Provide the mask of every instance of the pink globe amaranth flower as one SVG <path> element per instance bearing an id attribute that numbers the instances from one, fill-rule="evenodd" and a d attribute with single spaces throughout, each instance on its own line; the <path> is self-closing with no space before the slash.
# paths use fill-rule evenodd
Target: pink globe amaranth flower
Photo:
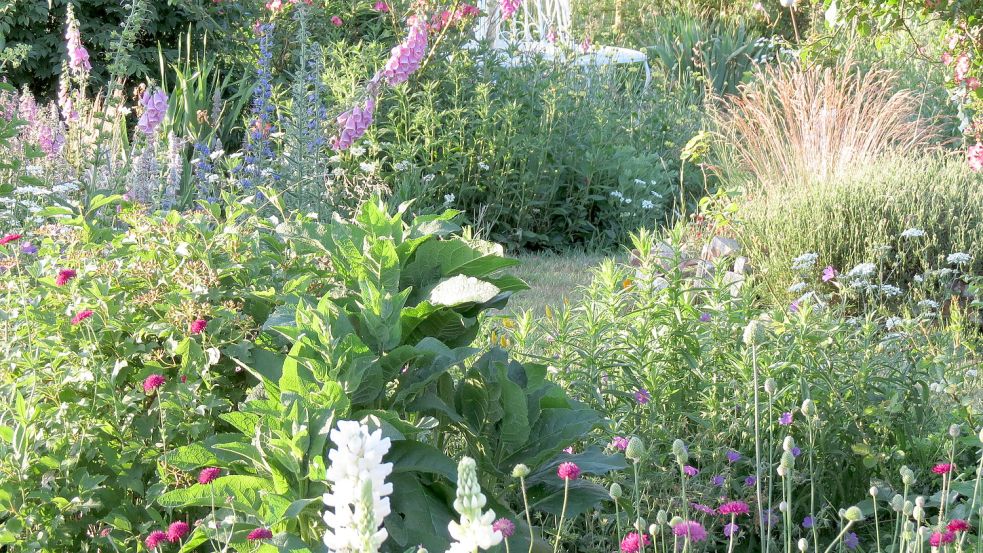
<path id="1" fill-rule="evenodd" d="M 58 274 L 55 280 L 55 284 L 58 286 L 63 286 L 73 279 L 77 276 L 77 271 L 70 269 L 62 269 Z"/>
<path id="2" fill-rule="evenodd" d="M 955 541 L 955 533 L 951 531 L 942 532 L 936 531 L 931 536 L 929 542 L 931 547 L 938 547 L 942 545 L 949 544 Z"/>
<path id="3" fill-rule="evenodd" d="M 979 172 L 983 171 L 983 142 L 978 142 L 967 149 L 967 163 L 970 169 L 975 172 Z"/>
<path id="4" fill-rule="evenodd" d="M 981 84 L 980 80 L 976 77 L 968 77 L 964 82 L 965 86 L 971 91 L 975 91 L 980 88 Z"/>
<path id="5" fill-rule="evenodd" d="M 89 318 L 95 313 L 91 310 L 86 309 L 80 312 L 73 317 L 70 321 L 72 325 L 77 325 Z"/>
<path id="6" fill-rule="evenodd" d="M 940 475 L 944 475 L 949 473 L 953 471 L 955 465 L 948 463 L 939 463 L 932 468 L 932 472 Z"/>
<path id="7" fill-rule="evenodd" d="M 341 27 L 344 23 L 343 19 L 336 15 L 330 18 L 331 24 L 337 27 Z"/>
<path id="8" fill-rule="evenodd" d="M 521 5 L 522 0 L 502 0 L 500 5 L 502 20 L 507 20 L 511 19 Z"/>
<path id="9" fill-rule="evenodd" d="M 645 389 L 639 389 L 634 393 L 634 397 L 637 403 L 644 405 L 648 403 L 651 399 L 650 393 Z"/>
<path id="10" fill-rule="evenodd" d="M 703 526 L 699 522 L 693 521 L 682 521 L 673 528 L 674 535 L 678 537 L 688 537 L 693 543 L 704 541 L 707 537 L 707 533 Z"/>
<path id="11" fill-rule="evenodd" d="M 947 526 L 947 530 L 954 532 L 963 532 L 968 531 L 970 527 L 967 521 L 962 519 L 954 519 L 949 522 Z"/>
<path id="12" fill-rule="evenodd" d="M 568 480 L 577 479 L 580 474 L 580 469 L 577 464 L 570 462 L 564 462 L 559 465 L 557 474 L 561 479 Z"/>
<path id="13" fill-rule="evenodd" d="M 504 518 L 498 518 L 492 525 L 492 529 L 501 533 L 504 538 L 510 537 L 514 534 L 515 528 L 515 524 L 510 519 Z"/>
<path id="14" fill-rule="evenodd" d="M 339 151 L 347 149 L 353 145 L 355 141 L 362 137 L 372 122 L 375 106 L 375 98 L 370 95 L 366 100 L 364 106 L 356 106 L 339 116 L 336 121 L 340 130 L 338 135 L 331 138 L 331 144 L 334 149 Z"/>
<path id="15" fill-rule="evenodd" d="M 190 527 L 185 521 L 176 521 L 169 526 L 166 534 L 169 542 L 174 543 L 178 542 L 190 532 Z"/>
<path id="16" fill-rule="evenodd" d="M 209 484 L 221 475 L 221 469 L 217 467 L 208 467 L 201 470 L 199 474 L 197 479 L 200 484 Z"/>
<path id="17" fill-rule="evenodd" d="M 148 394 L 153 392 L 165 383 L 165 376 L 158 374 L 152 374 L 146 378 L 143 383 L 143 388 L 144 392 Z"/>
<path id="18" fill-rule="evenodd" d="M 611 446 L 621 451 L 626 451 L 629 441 L 627 437 L 617 436 L 612 439 Z"/>
<path id="19" fill-rule="evenodd" d="M 0 245 L 5 245 L 12 242 L 16 241 L 22 238 L 22 234 L 8 234 L 0 238 Z"/>
<path id="20" fill-rule="evenodd" d="M 719 506 L 718 510 L 721 514 L 744 515 L 749 513 L 749 507 L 747 503 L 735 500 L 727 502 Z"/>
<path id="21" fill-rule="evenodd" d="M 390 6 L 384 1 L 380 0 L 374 3 L 373 10 L 383 13 L 390 13 Z"/>
<path id="22" fill-rule="evenodd" d="M 622 553 L 636 553 L 641 550 L 643 544 L 647 546 L 652 542 L 649 536 L 645 534 L 640 534 L 637 532 L 629 532 L 623 539 L 620 544 L 620 549 Z"/>
<path id="23" fill-rule="evenodd" d="M 390 57 L 381 72 L 381 76 L 391 87 L 406 81 L 412 73 L 416 71 L 422 62 L 428 46 L 428 26 L 424 18 L 416 18 L 411 25 L 406 39 L 391 50 Z"/>
<path id="24" fill-rule="evenodd" d="M 833 266 L 828 266 L 823 270 L 822 277 L 822 282 L 828 282 L 835 279 L 838 274 L 836 270 Z"/>
<path id="25" fill-rule="evenodd" d="M 190 334 L 195 335 L 201 334 L 207 325 L 207 321 L 204 319 L 197 319 L 190 324 L 189 330 Z"/>
<path id="26" fill-rule="evenodd" d="M 157 548 L 164 544 L 168 541 L 166 533 L 160 530 L 155 530 L 150 533 L 145 539 L 145 544 L 147 548 L 152 550 Z"/>
<path id="27" fill-rule="evenodd" d="M 145 135 L 150 135 L 154 133 L 159 125 L 163 121 L 168 109 L 168 96 L 163 90 L 159 89 L 153 93 L 148 89 L 141 98 L 140 105 L 145 109 L 138 122 L 137 129 Z"/>
<path id="28" fill-rule="evenodd" d="M 265 528 L 256 528 L 250 532 L 247 536 L 247 540 L 252 541 L 256 541 L 260 540 L 269 539 L 273 537 L 272 533 L 269 529 Z"/>
<path id="29" fill-rule="evenodd" d="M 682 470 L 687 476 L 692 477 L 696 476 L 701 472 L 697 468 L 689 465 L 685 465 Z"/>

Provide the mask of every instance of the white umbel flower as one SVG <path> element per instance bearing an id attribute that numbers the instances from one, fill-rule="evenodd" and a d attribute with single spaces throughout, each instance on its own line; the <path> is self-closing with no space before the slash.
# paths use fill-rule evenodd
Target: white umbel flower
<path id="1" fill-rule="evenodd" d="M 388 497 L 393 491 L 392 484 L 385 481 L 392 471 L 392 463 L 382 463 L 383 456 L 389 451 L 391 443 L 390 438 L 383 438 L 381 430 L 370 432 L 366 426 L 354 421 L 339 421 L 337 428 L 331 431 L 330 438 L 337 447 L 328 451 L 330 464 L 325 474 L 331 485 L 331 491 L 322 497 L 327 508 L 323 517 L 329 528 L 324 537 L 324 542 L 331 553 L 377 553 L 381 545 L 388 537 L 387 531 L 380 528 L 383 520 L 391 511 Z"/>
<path id="2" fill-rule="evenodd" d="M 454 541 L 447 553 L 473 553 L 479 549 L 486 550 L 500 543 L 503 537 L 500 531 L 494 530 L 492 526 L 495 519 L 495 513 L 491 510 L 482 513 L 482 509 L 486 503 L 486 498 L 481 492 L 474 459 L 463 457 L 458 466 L 458 485 L 454 508 L 461 516 L 461 522 L 451 521 L 448 526 L 449 532 Z"/>

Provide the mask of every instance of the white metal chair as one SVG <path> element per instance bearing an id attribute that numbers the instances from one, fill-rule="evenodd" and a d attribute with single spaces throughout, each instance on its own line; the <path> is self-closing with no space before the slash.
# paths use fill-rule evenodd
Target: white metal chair
<path id="1" fill-rule="evenodd" d="M 514 49 L 519 53 L 504 60 L 506 66 L 525 65 L 529 56 L 539 56 L 551 60 L 579 49 L 572 35 L 570 0 L 522 0 L 516 13 L 507 21 L 503 20 L 500 0 L 479 0 L 478 6 L 485 15 L 478 20 L 475 39 L 489 41 L 494 49 L 504 51 Z M 586 68 L 597 68 L 621 64 L 642 64 L 645 72 L 645 87 L 651 83 L 651 72 L 647 55 L 642 51 L 612 46 L 591 46 L 588 50 L 575 57 L 572 64 Z"/>

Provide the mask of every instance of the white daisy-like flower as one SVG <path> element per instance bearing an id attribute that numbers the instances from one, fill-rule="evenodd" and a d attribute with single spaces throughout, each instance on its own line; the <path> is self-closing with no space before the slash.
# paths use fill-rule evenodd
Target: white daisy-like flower
<path id="1" fill-rule="evenodd" d="M 792 260 L 792 270 L 799 271 L 811 269 L 815 264 L 818 259 L 818 253 L 808 252 L 797 257 Z"/>
<path id="2" fill-rule="evenodd" d="M 353 156 L 357 157 L 363 155 L 366 151 L 365 147 L 356 146 L 355 147 L 351 147 L 349 150 Z"/>
<path id="3" fill-rule="evenodd" d="M 405 171 L 411 167 L 410 161 L 405 160 L 394 163 L 394 169 L 401 172 Z"/>
<path id="4" fill-rule="evenodd" d="M 332 170 L 332 174 L 336 177 L 341 177 L 345 175 L 345 169 L 341 167 L 336 167 Z"/>
<path id="5" fill-rule="evenodd" d="M 924 230 L 917 228 L 908 228 L 902 232 L 900 236 L 903 238 L 909 239 L 914 238 L 923 237 L 927 234 Z"/>
<path id="6" fill-rule="evenodd" d="M 360 162 L 359 166 L 362 171 L 367 174 L 374 174 L 377 168 L 377 164 L 374 162 Z"/>
<path id="7" fill-rule="evenodd" d="M 901 326 L 904 322 L 904 319 L 897 317 L 889 317 L 885 322 L 885 326 L 889 331 Z"/>
<path id="8" fill-rule="evenodd" d="M 955 252 L 947 256 L 947 263 L 955 265 L 963 265 L 967 264 L 971 262 L 972 258 L 969 254 L 961 252 Z"/>
<path id="9" fill-rule="evenodd" d="M 331 163 L 339 163 L 341 160 L 341 156 L 338 154 L 334 154 L 327 159 Z"/>

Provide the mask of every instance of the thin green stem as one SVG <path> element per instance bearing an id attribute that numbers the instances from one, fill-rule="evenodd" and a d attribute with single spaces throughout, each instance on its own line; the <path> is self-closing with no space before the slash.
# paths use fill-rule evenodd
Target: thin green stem
<path id="1" fill-rule="evenodd" d="M 568 504 L 569 486 L 570 478 L 564 478 L 564 495 L 563 504 L 561 509 L 561 513 L 557 529 L 557 535 L 554 544 L 553 553 L 557 553 L 559 551 L 559 547 L 562 535 L 562 531 L 565 518 L 565 512 Z"/>
<path id="2" fill-rule="evenodd" d="M 520 477 L 520 483 L 522 494 L 527 525 L 530 539 L 529 544 L 528 553 L 532 553 L 534 544 L 535 543 L 528 500 L 524 477 Z"/>

